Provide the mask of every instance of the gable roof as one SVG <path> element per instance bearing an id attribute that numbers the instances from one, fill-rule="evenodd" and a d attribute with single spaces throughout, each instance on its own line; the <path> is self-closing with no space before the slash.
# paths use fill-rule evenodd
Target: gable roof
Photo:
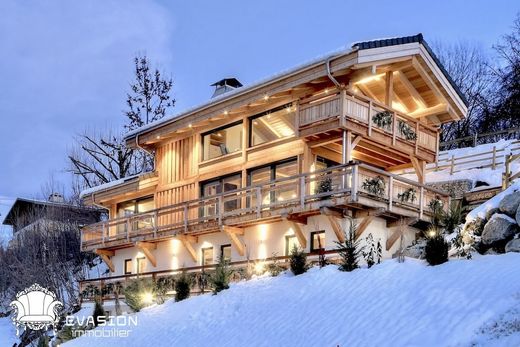
<path id="1" fill-rule="evenodd" d="M 462 100 L 466 106 L 468 106 L 468 102 L 466 97 L 457 84 L 453 80 L 441 62 L 427 43 L 422 34 L 422 33 L 417 34 L 417 35 L 393 38 L 381 39 L 354 43 L 352 46 L 353 49 L 363 50 L 398 45 L 413 43 L 418 43 L 422 44 L 438 66 L 443 74 L 454 89 L 458 95 Z"/>

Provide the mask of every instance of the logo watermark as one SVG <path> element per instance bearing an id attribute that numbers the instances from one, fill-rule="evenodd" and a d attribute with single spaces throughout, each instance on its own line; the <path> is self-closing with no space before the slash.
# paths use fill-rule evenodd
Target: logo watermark
<path id="1" fill-rule="evenodd" d="M 91 316 L 81 317 L 71 316 L 67 316 L 65 320 L 65 326 L 71 327 L 72 335 L 74 338 L 82 336 L 97 337 L 97 338 L 104 337 L 128 337 L 132 331 L 129 327 L 133 327 L 138 325 L 138 320 L 137 316 L 128 316 L 124 315 L 116 316 L 109 316 L 97 316 L 97 318 Z M 96 318 L 97 320 L 97 327 L 105 327 L 102 329 L 90 329 L 86 327 L 93 327 L 95 324 Z"/>

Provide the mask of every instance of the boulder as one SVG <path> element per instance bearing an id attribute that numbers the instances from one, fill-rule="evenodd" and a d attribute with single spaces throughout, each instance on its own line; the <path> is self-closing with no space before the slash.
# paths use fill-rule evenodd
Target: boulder
<path id="1" fill-rule="evenodd" d="M 481 240 L 483 244 L 488 245 L 492 245 L 498 242 L 505 242 L 512 238 L 518 230 L 518 226 L 515 220 L 506 215 L 502 214 L 494 214 L 490 220 L 486 224 L 483 231 Z"/>
<path id="2" fill-rule="evenodd" d="M 520 224 L 520 206 L 519 206 L 516 213 L 516 221 L 519 226 Z"/>
<path id="3" fill-rule="evenodd" d="M 515 216 L 517 212 L 518 208 L 520 204 L 520 191 L 517 191 L 513 193 L 508 195 L 501 200 L 499 204 L 499 211 L 510 216 Z"/>
<path id="4" fill-rule="evenodd" d="M 520 254 L 520 238 L 516 238 L 508 242 L 505 247 L 505 251 L 508 252 L 519 252 Z"/>
<path id="5" fill-rule="evenodd" d="M 489 209 L 486 213 L 486 217 L 485 218 L 486 220 L 490 220 L 491 218 L 494 214 L 499 212 L 499 209 L 497 208 L 493 208 Z"/>

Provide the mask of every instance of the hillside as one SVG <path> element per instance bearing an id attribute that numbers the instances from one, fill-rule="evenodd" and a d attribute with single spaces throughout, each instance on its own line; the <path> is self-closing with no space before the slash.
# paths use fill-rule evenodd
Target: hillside
<path id="1" fill-rule="evenodd" d="M 520 253 L 511 253 L 497 256 L 478 256 L 472 260 L 453 260 L 440 266 L 432 267 L 423 262 L 407 258 L 402 264 L 392 259 L 370 269 L 362 269 L 349 273 L 340 272 L 332 265 L 322 269 L 314 268 L 304 275 L 296 277 L 286 273 L 274 278 L 264 277 L 232 285 L 230 289 L 215 296 L 209 294 L 177 303 L 169 301 L 162 305 L 148 308 L 137 314 L 139 323 L 128 338 L 81 338 L 65 343 L 66 347 L 113 346 L 117 344 L 128 346 L 382 346 L 520 346 Z"/>

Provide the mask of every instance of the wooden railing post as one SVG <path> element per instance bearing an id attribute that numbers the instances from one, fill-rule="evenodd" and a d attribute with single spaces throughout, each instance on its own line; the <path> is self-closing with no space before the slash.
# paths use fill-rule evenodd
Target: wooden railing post
<path id="1" fill-rule="evenodd" d="M 102 242 L 103 246 L 105 244 L 106 230 L 106 223 L 103 223 L 102 228 Z"/>
<path id="2" fill-rule="evenodd" d="M 397 119 L 396 114 L 395 112 L 391 113 L 393 114 L 392 123 L 393 121 L 392 128 L 392 144 L 394 145 L 396 144 L 397 126 Z"/>
<path id="3" fill-rule="evenodd" d="M 157 208 L 154 212 L 153 219 L 153 224 L 154 228 L 153 232 L 154 234 L 154 238 L 158 237 L 157 236 L 158 226 L 158 212 Z"/>
<path id="4" fill-rule="evenodd" d="M 219 195 L 218 198 L 218 217 L 219 225 L 222 225 L 222 218 L 224 211 L 223 199 L 222 195 Z"/>
<path id="5" fill-rule="evenodd" d="M 373 107 L 371 99 L 369 102 L 368 111 L 368 137 L 370 137 L 372 133 L 372 113 Z"/>
<path id="6" fill-rule="evenodd" d="M 299 181 L 299 185 L 300 203 L 302 211 L 304 209 L 305 201 L 306 190 L 305 186 L 305 182 L 306 176 L 301 176 Z"/>
<path id="7" fill-rule="evenodd" d="M 416 130 L 415 147 L 415 153 L 417 156 L 418 152 L 419 142 L 420 128 L 419 121 L 416 121 Z"/>
<path id="8" fill-rule="evenodd" d="M 358 180 L 359 169 L 357 164 L 356 164 L 352 166 L 352 182 L 351 193 L 352 199 L 353 201 L 357 201 Z"/>
<path id="9" fill-rule="evenodd" d="M 261 216 L 261 204 L 262 206 L 261 197 L 261 187 L 256 187 L 255 191 L 256 199 L 256 204 L 257 218 L 260 218 Z"/>
<path id="10" fill-rule="evenodd" d="M 393 176 L 390 176 L 389 179 L 389 195 L 388 210 L 391 211 L 392 211 L 393 201 Z"/>
<path id="11" fill-rule="evenodd" d="M 131 217 L 128 217 L 126 221 L 126 234 L 127 240 L 129 243 L 130 239 L 130 233 L 132 228 L 131 225 Z"/>
<path id="12" fill-rule="evenodd" d="M 184 221 L 184 232 L 187 233 L 188 229 L 188 204 L 186 203 L 185 202 L 183 211 Z"/>
<path id="13" fill-rule="evenodd" d="M 454 171 L 455 161 L 455 157 L 456 156 L 452 155 L 450 169 L 450 175 L 453 175 Z"/>
<path id="14" fill-rule="evenodd" d="M 419 198 L 420 206 L 419 218 L 421 219 L 423 218 L 424 206 L 424 188 L 422 185 L 420 188 L 420 194 Z"/>
<path id="15" fill-rule="evenodd" d="M 496 168 L 496 146 L 493 146 L 493 150 L 492 163 L 492 169 L 495 170 Z"/>

